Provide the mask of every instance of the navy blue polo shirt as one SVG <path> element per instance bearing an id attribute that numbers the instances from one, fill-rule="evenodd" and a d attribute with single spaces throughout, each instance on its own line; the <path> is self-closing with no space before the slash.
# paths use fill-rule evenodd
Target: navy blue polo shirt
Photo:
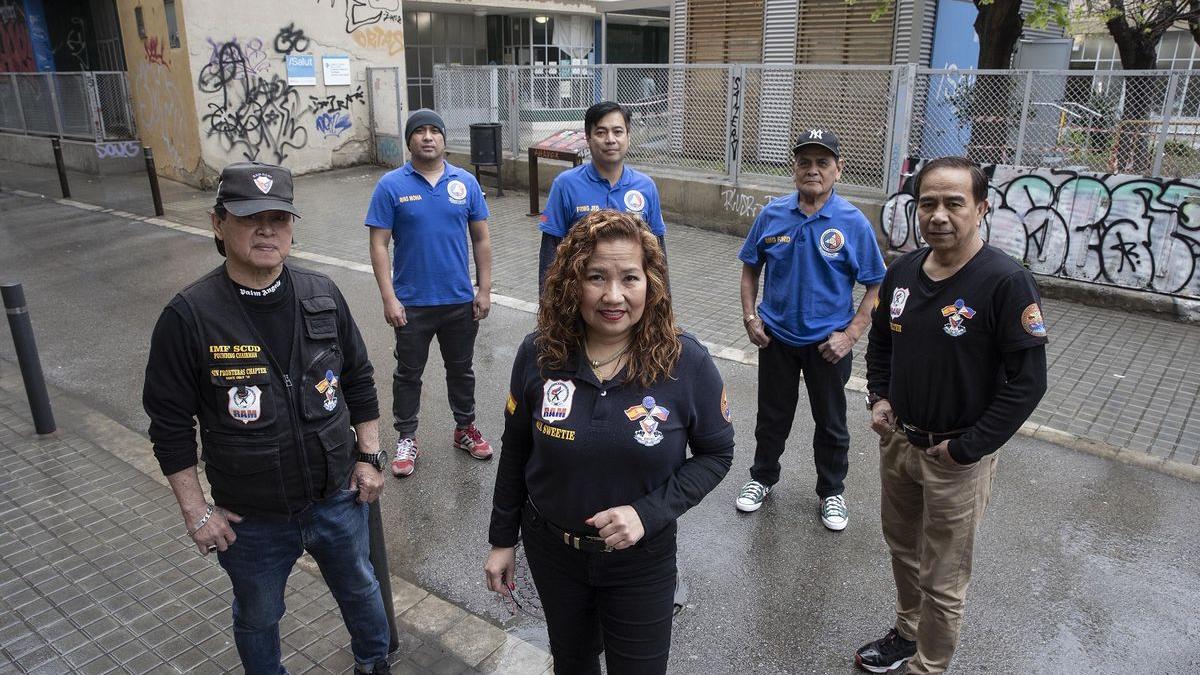
<path id="1" fill-rule="evenodd" d="M 659 195 L 653 179 L 625 165 L 620 178 L 614 186 L 599 174 L 592 163 L 589 162 L 559 174 L 553 182 L 546 206 L 541 217 L 540 228 L 543 232 L 560 238 L 565 236 L 574 222 L 591 212 L 603 209 L 612 209 L 630 213 L 641 218 L 656 236 L 665 236 L 665 224 L 662 217 Z"/>
<path id="2" fill-rule="evenodd" d="M 562 370 L 540 368 L 534 334 L 528 335 L 518 349 L 512 371 L 494 495 L 489 541 L 498 547 L 516 545 L 523 505 L 528 497 L 547 520 L 565 530 L 594 536 L 597 532 L 584 521 L 600 511 L 621 505 L 632 505 L 642 522 L 647 540 L 668 532 L 673 537 L 675 520 L 707 495 L 725 476 L 734 455 L 734 430 L 723 380 L 706 348 L 686 332 L 679 338 L 683 349 L 671 375 L 644 387 L 636 381 L 625 382 L 625 370 L 601 384 L 581 353 L 570 355 L 572 366 Z"/>
<path id="3" fill-rule="evenodd" d="M 743 262 L 755 267 L 766 265 L 763 295 L 758 314 L 774 336 L 790 346 L 801 346 L 824 341 L 834 331 L 844 329 L 855 315 L 852 292 L 855 281 L 868 286 L 880 283 L 886 271 L 870 223 L 860 210 L 834 192 L 817 213 L 809 216 L 799 209 L 798 192 L 772 201 L 757 217 L 739 254 Z"/>
<path id="4" fill-rule="evenodd" d="M 481 190 L 473 175 L 447 162 L 443 173 L 436 185 L 432 185 L 412 167 L 411 162 L 384 175 L 376 186 L 365 221 L 366 226 L 391 229 L 394 244 L 393 259 L 393 286 L 400 303 L 410 306 L 428 306 L 473 302 L 474 290 L 469 275 L 468 250 L 468 223 L 487 219 L 489 212 Z"/>

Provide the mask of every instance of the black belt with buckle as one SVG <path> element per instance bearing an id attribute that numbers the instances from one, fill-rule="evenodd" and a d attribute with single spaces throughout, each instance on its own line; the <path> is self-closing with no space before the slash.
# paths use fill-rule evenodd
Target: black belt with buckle
<path id="1" fill-rule="evenodd" d="M 927 431 L 899 420 L 899 425 L 903 430 L 908 440 L 912 445 L 923 448 L 933 447 L 944 441 L 951 440 L 961 437 L 967 430 L 958 430 L 940 433 Z"/>
<path id="2" fill-rule="evenodd" d="M 607 553 L 616 550 L 605 543 L 602 537 L 574 534 L 555 525 L 543 517 L 531 501 L 527 500 L 526 505 L 531 511 L 532 521 L 535 526 L 539 524 L 552 534 L 556 538 L 573 548 L 585 552 L 598 553 Z"/>

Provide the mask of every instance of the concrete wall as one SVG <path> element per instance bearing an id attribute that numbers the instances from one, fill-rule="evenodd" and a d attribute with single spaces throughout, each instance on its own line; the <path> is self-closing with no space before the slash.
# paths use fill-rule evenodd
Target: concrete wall
<path id="1" fill-rule="evenodd" d="M 404 83 L 404 42 L 399 0 L 340 0 L 288 3 L 275 3 L 187 1 L 181 19 L 186 26 L 188 87 L 194 91 L 201 160 L 213 173 L 229 162 L 250 159 L 287 166 L 298 174 L 371 161 L 366 66 L 398 66 Z M 351 66 L 350 86 L 325 86 L 322 68 L 323 55 L 349 55 Z M 313 55 L 317 85 L 289 84 L 285 60 L 288 54 Z M 405 100 L 404 94 L 388 100 Z"/>
<path id="2" fill-rule="evenodd" d="M 146 170 L 141 145 L 138 141 L 119 141 L 98 143 L 63 139 L 62 146 L 64 164 L 68 170 L 97 175 L 104 175 L 133 173 Z M 0 161 L 9 160 L 31 165 L 52 167 L 56 166 L 50 138 L 0 133 Z"/>
<path id="3" fill-rule="evenodd" d="M 138 133 L 143 143 L 152 149 L 159 174 L 183 182 L 199 186 L 212 173 L 202 162 L 193 79 L 189 74 L 188 49 L 188 34 L 180 28 L 180 48 L 172 49 L 168 42 L 167 24 L 161 0 L 116 0 Z M 135 16 L 135 7 L 141 7 L 146 38 L 139 37 Z M 193 4 L 206 5 L 198 0 L 176 0 L 177 8 Z"/>

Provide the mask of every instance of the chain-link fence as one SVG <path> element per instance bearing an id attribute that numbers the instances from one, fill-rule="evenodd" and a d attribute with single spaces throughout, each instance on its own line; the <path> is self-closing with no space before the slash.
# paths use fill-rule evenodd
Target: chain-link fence
<path id="1" fill-rule="evenodd" d="M 746 66 L 745 71 L 745 91 L 739 143 L 740 173 L 789 179 L 792 174 L 792 146 L 801 132 L 808 129 L 829 129 L 838 135 L 844 166 L 841 182 L 855 186 L 878 189 L 885 188 L 885 167 L 890 140 L 895 84 L 895 70 L 889 67 L 843 66 Z"/>
<path id="2" fill-rule="evenodd" d="M 1097 172 L 1186 178 L 1200 173 L 1200 75 L 1187 71 L 961 71 L 920 69 L 915 75 L 909 156 L 928 158 L 959 153 L 983 163 Z"/>
<path id="3" fill-rule="evenodd" d="M 803 130 L 816 127 L 832 129 L 839 135 L 846 164 L 841 183 L 884 195 L 897 190 L 904 157 L 929 158 L 957 153 L 987 164 L 1170 177 L 1200 176 L 1200 74 L 1184 71 L 1025 71 L 941 70 L 904 66 L 648 65 L 561 65 L 529 66 L 436 66 L 433 97 L 448 126 L 448 145 L 466 150 L 471 122 L 501 122 L 506 153 L 516 158 L 538 141 L 564 129 L 582 129 L 584 110 L 599 100 L 616 100 L 632 110 L 630 162 L 643 166 L 689 171 L 730 181 L 790 185 L 792 140 Z"/>
<path id="4" fill-rule="evenodd" d="M 135 139 L 136 131 L 127 80 L 125 72 L 81 72 L 77 73 L 0 73 L 0 131 L 37 135 L 60 136 L 98 141 Z"/>

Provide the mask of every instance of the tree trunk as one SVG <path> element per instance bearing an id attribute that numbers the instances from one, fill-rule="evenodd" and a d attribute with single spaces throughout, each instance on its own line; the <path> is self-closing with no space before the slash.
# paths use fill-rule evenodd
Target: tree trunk
<path id="1" fill-rule="evenodd" d="M 967 150 L 971 160 L 987 164 L 1012 162 L 1012 157 L 1007 145 L 1014 139 L 1010 139 L 1010 115 L 1019 115 L 1021 97 L 1012 77 L 983 75 L 976 78 L 970 95 L 971 101 L 966 110 L 960 110 L 959 115 L 969 115 L 971 124 L 971 140 Z M 975 0 L 978 13 L 974 25 L 979 41 L 978 69 L 1006 69 L 1010 67 L 1013 52 L 1022 32 L 1023 19 L 1020 13 L 1021 0 L 994 0 L 987 5 Z"/>
<path id="2" fill-rule="evenodd" d="M 1023 19 L 1020 13 L 1021 0 L 995 0 L 987 4 L 981 4 L 980 0 L 975 0 L 978 14 L 974 24 L 975 31 L 979 39 L 979 50 L 978 69 L 1004 69 L 1010 66 L 1012 54 L 1021 35 L 1023 26 Z"/>
<path id="3" fill-rule="evenodd" d="M 1129 76 L 1124 78 L 1124 101 L 1120 121 L 1117 125 L 1116 142 L 1111 170 L 1120 173 L 1147 174 L 1152 165 L 1157 125 L 1149 123 L 1150 114 L 1162 111 L 1165 83 L 1162 77 L 1144 76 Z M 1148 30 L 1141 26 L 1129 24 L 1123 14 L 1108 20 L 1105 24 L 1117 46 L 1124 70 L 1151 70 L 1157 67 L 1157 47 L 1165 30 Z"/>

